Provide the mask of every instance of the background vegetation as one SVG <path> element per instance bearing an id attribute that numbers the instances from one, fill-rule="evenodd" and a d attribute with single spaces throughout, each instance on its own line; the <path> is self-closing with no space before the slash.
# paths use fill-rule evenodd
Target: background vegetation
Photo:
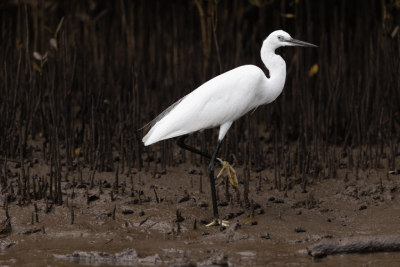
<path id="1" fill-rule="evenodd" d="M 0 9 L 0 153 L 3 159 L 30 157 L 32 150 L 42 150 L 60 175 L 63 156 L 70 171 L 82 162 L 103 171 L 116 169 L 111 151 L 119 150 L 123 172 L 130 173 L 133 166 L 141 171 L 142 159 L 150 161 L 150 155 L 165 168 L 190 159 L 196 165 L 202 159 L 173 153 L 173 139 L 144 149 L 141 140 L 143 133 L 139 129 L 170 105 L 216 75 L 245 64 L 254 64 L 266 70 L 260 58 L 260 50 L 264 39 L 274 30 L 283 29 L 295 38 L 318 45 L 318 49 L 282 48 L 276 50 L 287 62 L 287 76 L 285 88 L 281 96 L 272 104 L 258 108 L 253 114 L 237 121 L 227 135 L 222 151 L 224 157 L 252 168 L 264 168 L 282 160 L 285 154 L 297 159 L 302 172 L 302 166 L 314 166 L 319 161 L 336 164 L 336 154 L 330 154 L 329 146 L 336 146 L 335 152 L 351 153 L 350 147 L 357 148 L 357 166 L 377 165 L 382 155 L 387 153 L 390 166 L 394 167 L 397 151 L 400 102 L 400 2 L 396 0 L 320 1 L 303 0 L 193 1 L 68 1 L 55 0 L 19 1 L 2 1 Z M 211 151 L 215 145 L 218 129 L 195 134 L 189 138 L 189 144 Z M 41 146 L 27 146 L 31 140 L 40 140 Z M 77 157 L 77 150 L 81 149 L 83 157 Z M 58 149 L 61 145 L 65 146 L 65 154 Z"/>

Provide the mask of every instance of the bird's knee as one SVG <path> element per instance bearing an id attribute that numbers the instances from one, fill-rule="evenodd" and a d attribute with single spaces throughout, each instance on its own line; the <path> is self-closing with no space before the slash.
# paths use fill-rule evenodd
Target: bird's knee
<path id="1" fill-rule="evenodd" d="M 177 140 L 176 143 L 179 147 L 184 148 L 182 147 L 184 143 L 182 142 L 181 138 Z"/>
<path id="2" fill-rule="evenodd" d="M 188 136 L 189 135 L 184 135 L 182 136 L 178 139 L 176 143 L 179 147 L 184 148 L 185 146 L 185 141 Z"/>

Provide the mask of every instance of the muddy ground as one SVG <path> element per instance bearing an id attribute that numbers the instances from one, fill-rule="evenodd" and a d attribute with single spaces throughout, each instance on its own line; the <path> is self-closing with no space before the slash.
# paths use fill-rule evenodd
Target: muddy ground
<path id="1" fill-rule="evenodd" d="M 73 262 L 88 265 L 163 265 L 167 266 L 218 265 L 242 266 L 255 265 L 285 266 L 289 265 L 396 266 L 400 263 L 400 253 L 380 253 L 361 255 L 332 256 L 316 260 L 307 254 L 306 248 L 323 239 L 340 239 L 346 237 L 400 235 L 399 188 L 399 175 L 389 174 L 384 159 L 380 160 L 383 168 L 375 169 L 356 170 L 347 168 L 347 158 L 337 157 L 337 177 L 331 178 L 328 166 L 323 166 L 318 175 L 309 174 L 305 190 L 297 169 L 289 176 L 290 186 L 286 191 L 282 175 L 282 191 L 274 189 L 274 169 L 264 169 L 260 174 L 254 170 L 250 171 L 249 197 L 254 203 L 254 222 L 249 223 L 252 211 L 246 207 L 244 199 L 243 168 L 234 167 L 238 175 L 241 204 L 236 202 L 234 190 L 230 187 L 231 200 L 226 199 L 224 181 L 217 181 L 220 203 L 219 210 L 221 218 L 229 219 L 229 226 L 224 230 L 219 227 L 205 227 L 212 219 L 211 195 L 205 166 L 187 163 L 168 167 L 164 173 L 159 168 L 154 176 L 154 162 L 145 162 L 146 168 L 139 174 L 133 169 L 132 181 L 126 176 L 127 168 L 118 175 L 118 192 L 113 187 L 116 177 L 116 172 L 95 172 L 95 186 L 91 190 L 89 183 L 92 172 L 88 166 L 82 170 L 82 182 L 78 170 L 69 170 L 68 181 L 65 180 L 66 166 L 62 172 L 62 205 L 53 204 L 50 198 L 35 199 L 31 182 L 32 205 L 20 204 L 17 183 L 13 183 L 14 193 L 8 204 L 11 228 L 5 223 L 7 206 L 4 202 L 7 194 L 1 195 L 0 219 L 3 223 L 0 234 L 0 265 L 60 266 L 69 265 Z M 30 175 L 49 179 L 49 167 L 42 158 L 41 151 L 33 152 L 31 162 L 35 157 L 39 160 L 30 169 Z M 15 168 L 14 162 L 10 161 L 6 164 L 10 170 L 8 182 L 14 181 L 13 172 L 20 172 L 21 168 Z M 108 254 L 84 254 L 95 251 Z M 200 176 L 202 181 L 202 192 L 200 192 Z M 175 157 L 179 158 L 179 152 L 177 148 Z M 99 180 L 103 186 L 100 191 Z"/>

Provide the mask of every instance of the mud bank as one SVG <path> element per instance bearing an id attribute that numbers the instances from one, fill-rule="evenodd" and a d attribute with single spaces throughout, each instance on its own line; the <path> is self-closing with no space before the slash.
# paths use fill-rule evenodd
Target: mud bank
<path id="1" fill-rule="evenodd" d="M 399 197 L 398 174 L 388 174 L 387 168 L 358 170 L 343 168 L 347 158 L 338 159 L 336 174 L 332 176 L 328 166 L 321 166 L 317 175 L 309 175 L 305 183 L 303 177 L 295 170 L 286 178 L 290 186 L 286 187 L 285 177 L 281 175 L 281 190 L 275 188 L 275 168 L 266 168 L 260 172 L 250 171 L 250 176 L 240 167 L 235 168 L 238 175 L 240 196 L 238 201 L 234 190 L 225 184 L 227 179 L 217 181 L 220 217 L 230 221 L 226 229 L 204 226 L 212 220 L 211 196 L 204 166 L 180 163 L 163 171 L 150 171 L 157 164 L 152 162 L 139 174 L 134 168 L 127 177 L 126 172 L 96 172 L 92 189 L 90 183 L 93 173 L 88 166 L 67 171 L 65 166 L 62 170 L 62 203 L 54 203 L 48 188 L 43 193 L 42 181 L 49 181 L 50 169 L 42 160 L 28 168 L 31 176 L 30 189 L 31 205 L 20 194 L 18 179 L 11 176 L 21 171 L 15 163 L 8 161 L 8 188 L 1 197 L 2 205 L 0 216 L 3 222 L 0 234 L 1 263 L 7 265 L 28 263 L 25 254 L 34 260 L 32 264 L 38 266 L 44 263 L 63 265 L 74 263 L 89 265 L 145 265 L 149 264 L 181 266 L 195 266 L 222 265 L 237 266 L 270 264 L 281 265 L 292 262 L 308 263 L 313 262 L 328 263 L 326 259 L 314 260 L 307 253 L 306 248 L 321 240 L 392 235 L 400 235 Z M 400 259 L 400 253 L 379 253 L 372 257 L 390 265 Z M 354 259 L 359 263 L 358 254 L 344 257 L 331 256 L 337 264 L 345 264 Z M 249 185 L 248 196 L 243 188 L 247 180 Z M 253 207 L 246 205 L 246 196 Z M 362 258 L 364 262 L 370 260 L 370 256 Z"/>

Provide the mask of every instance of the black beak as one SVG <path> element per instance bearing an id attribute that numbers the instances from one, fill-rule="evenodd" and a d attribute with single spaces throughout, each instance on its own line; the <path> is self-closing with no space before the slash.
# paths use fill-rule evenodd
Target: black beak
<path id="1" fill-rule="evenodd" d="M 288 43 L 292 44 L 294 46 L 312 47 L 318 47 L 318 46 L 305 42 L 291 38 L 290 40 L 284 40 Z"/>

